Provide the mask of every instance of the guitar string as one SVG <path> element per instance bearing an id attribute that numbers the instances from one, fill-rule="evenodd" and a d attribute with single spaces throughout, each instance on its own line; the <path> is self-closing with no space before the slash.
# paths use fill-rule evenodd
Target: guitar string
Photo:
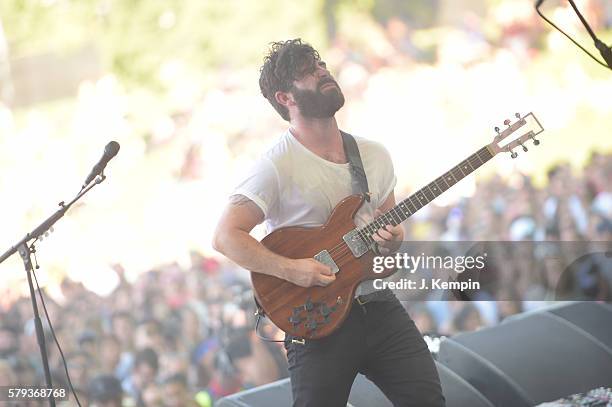
<path id="1" fill-rule="evenodd" d="M 350 252 L 350 249 L 346 243 L 346 242 L 343 241 L 329 250 L 328 251 L 330 255 L 333 254 L 340 253 L 346 250 L 347 249 L 349 249 L 348 252 Z M 367 239 L 366 241 L 365 235 L 364 237 L 358 229 L 358 234 L 361 239 L 367 244 Z M 340 250 L 340 252 L 336 252 L 336 250 Z"/>
<path id="2" fill-rule="evenodd" d="M 426 187 L 424 187 L 403 201 L 398 204 L 386 213 L 376 218 L 371 222 L 360 229 L 356 228 L 354 229 L 359 237 L 363 240 L 364 243 L 369 244 L 368 240 L 374 240 L 371 236 L 366 235 L 372 226 L 379 226 L 383 227 L 389 224 L 393 224 L 395 221 L 392 212 L 403 203 L 407 201 L 417 208 L 408 215 L 412 215 L 424 206 L 418 207 L 413 202 L 408 200 L 415 196 Z M 455 182 L 440 192 L 444 192 L 459 181 L 452 171 L 456 168 L 460 170 L 463 176 L 459 176 L 459 180 L 470 174 L 489 160 L 493 156 L 483 158 L 482 155 L 483 151 L 488 152 L 485 146 L 465 160 L 463 161 L 470 164 L 471 170 L 466 175 L 460 168 L 461 163 L 447 171 L 441 178 L 450 173 L 453 177 Z M 349 246 L 344 241 L 331 248 L 328 252 L 331 255 L 340 255 L 335 261 L 339 261 L 345 259 L 347 254 L 352 253 Z M 386 221 L 389 219 L 385 218 L 391 213 L 391 222 L 384 222 L 380 225 L 377 223 L 382 220 Z M 474 157 L 478 158 L 480 162 L 471 163 Z"/>
<path id="3" fill-rule="evenodd" d="M 356 228 L 357 235 L 367 244 L 369 239 L 373 240 L 374 239 L 366 234 L 372 226 L 380 226 L 376 223 L 384 218 L 402 204 L 402 203 L 407 201 L 417 208 L 408 215 L 412 215 L 424 206 L 416 207 L 413 202 L 408 200 L 417 195 L 425 187 L 398 204 L 388 212 L 376 218 L 371 222 L 360 229 Z M 482 155 L 483 151 L 488 152 L 485 146 L 464 161 L 469 163 L 472 168 L 473 169 L 466 174 L 462 172 L 459 180 L 470 174 L 489 160 L 493 156 L 483 158 Z M 346 254 L 351 252 L 346 242 L 341 242 L 328 251 L 330 255 L 333 254 L 340 254 L 338 261 L 344 258 Z M 444 192 L 458 182 L 458 181 L 452 171 L 456 168 L 460 169 L 460 164 L 450 170 L 441 177 L 442 178 L 450 173 L 454 178 L 455 182 L 440 192 Z M 475 162 L 475 166 L 471 160 L 475 157 L 479 159 L 480 163 Z M 391 214 L 392 218 L 391 222 L 383 222 L 382 227 L 389 223 L 393 223 L 395 220 Z"/>
<path id="4" fill-rule="evenodd" d="M 367 230 L 373 226 L 378 226 L 378 222 L 379 222 L 393 211 L 397 209 L 392 207 L 392 209 L 376 218 L 371 222 L 361 228 L 356 228 L 354 229 L 356 233 L 363 241 L 367 246 L 371 243 L 367 240 L 373 240 L 372 237 L 367 235 Z M 344 248 L 348 248 L 347 244 L 343 241 L 329 250 L 327 251 L 331 254 L 337 250 Z M 388 222 L 382 222 L 381 227 L 391 224 L 396 220 L 392 217 L 392 220 Z"/>
<path id="5" fill-rule="evenodd" d="M 335 261 L 343 260 L 347 257 L 346 255 L 352 253 L 346 242 L 342 242 L 327 251 L 331 255 L 339 255 Z M 367 244 L 368 240 L 374 240 L 368 236 L 363 234 L 363 229 L 355 229 L 359 237 Z M 379 216 L 373 223 L 380 218 Z"/>
<path id="6" fill-rule="evenodd" d="M 369 239 L 374 243 L 374 239 L 366 234 L 372 226 L 379 226 L 383 227 L 387 225 L 395 223 L 395 218 L 392 217 L 390 221 L 386 222 L 381 222 L 382 221 L 389 220 L 385 218 L 401 204 L 401 202 L 393 208 L 391 210 L 380 216 L 376 218 L 371 222 L 361 228 L 354 229 L 363 242 L 368 245 L 370 244 Z M 352 253 L 348 245 L 344 241 L 327 251 L 331 255 L 340 255 L 333 261 L 340 261 L 345 259 L 347 254 L 351 254 Z M 409 214 L 411 215 L 414 214 L 419 208 L 416 210 Z M 381 223 L 381 225 L 377 224 Z"/>

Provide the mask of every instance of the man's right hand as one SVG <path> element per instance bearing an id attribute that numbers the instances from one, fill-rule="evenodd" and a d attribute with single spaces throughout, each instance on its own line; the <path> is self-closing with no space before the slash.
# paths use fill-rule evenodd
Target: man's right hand
<path id="1" fill-rule="evenodd" d="M 330 267 L 321 263 L 313 258 L 307 258 L 303 259 L 296 259 L 290 261 L 286 280 L 299 286 L 303 287 L 322 286 L 326 286 L 335 281 L 336 277 L 332 272 Z"/>
<path id="2" fill-rule="evenodd" d="M 326 286 L 336 280 L 331 268 L 311 258 L 299 259 L 292 259 L 273 253 L 250 235 L 252 229 L 264 220 L 264 213 L 258 205 L 248 198 L 242 195 L 233 195 L 217 226 L 213 241 L 213 247 L 243 267 L 253 272 L 263 273 L 286 280 L 301 287 Z"/>

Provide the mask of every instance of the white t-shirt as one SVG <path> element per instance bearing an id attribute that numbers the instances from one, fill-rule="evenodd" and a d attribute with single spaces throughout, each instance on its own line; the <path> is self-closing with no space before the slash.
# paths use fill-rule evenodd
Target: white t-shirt
<path id="1" fill-rule="evenodd" d="M 334 207 L 344 198 L 352 194 L 351 177 L 348 163 L 342 164 L 333 163 L 320 157 L 303 146 L 290 132 L 286 131 L 274 146 L 267 151 L 242 180 L 232 194 L 242 194 L 257 204 L 264 213 L 266 231 L 269 233 L 281 227 L 294 226 L 315 227 L 325 223 Z M 357 226 L 362 226 L 372 220 L 375 209 L 381 206 L 395 187 L 396 179 L 389 153 L 382 144 L 355 136 L 366 174 L 371 195 L 370 203 L 366 201 L 355 217 Z"/>
<path id="2" fill-rule="evenodd" d="M 233 193 L 243 195 L 257 204 L 264 213 L 266 232 L 270 233 L 279 228 L 290 226 L 315 227 L 325 223 L 334 207 L 344 198 L 353 194 L 349 164 L 339 164 L 323 159 L 305 147 L 287 130 L 280 138 L 277 143 L 262 156 L 239 184 Z M 373 219 L 375 209 L 383 204 L 396 185 L 396 178 L 389 153 L 382 144 L 359 137 L 355 137 L 366 173 L 370 194 L 370 202 L 365 202 L 355 216 L 356 226 L 363 226 Z M 365 294 L 361 286 L 357 294 Z"/>

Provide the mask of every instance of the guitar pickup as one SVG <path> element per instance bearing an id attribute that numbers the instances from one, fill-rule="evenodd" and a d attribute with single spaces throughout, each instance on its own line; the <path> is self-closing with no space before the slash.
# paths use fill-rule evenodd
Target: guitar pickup
<path id="1" fill-rule="evenodd" d="M 327 250 L 323 250 L 314 256 L 314 259 L 330 267 L 333 274 L 336 274 L 339 270 L 339 268 Z"/>
<path id="2" fill-rule="evenodd" d="M 353 229 L 343 236 L 343 239 L 351 251 L 354 257 L 358 258 L 360 257 L 369 250 L 368 245 L 364 242 L 357 229 Z"/>

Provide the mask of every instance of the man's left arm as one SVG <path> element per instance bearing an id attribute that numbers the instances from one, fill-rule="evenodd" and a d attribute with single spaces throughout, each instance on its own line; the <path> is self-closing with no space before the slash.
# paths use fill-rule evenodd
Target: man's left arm
<path id="1" fill-rule="evenodd" d="M 404 237 L 404 232 L 401 223 L 395 226 L 391 225 L 387 225 L 377 230 L 372 236 L 372 237 L 378 245 L 380 254 L 385 255 L 396 252 L 400 247 Z M 394 193 L 395 192 L 391 191 L 384 203 L 375 211 L 375 218 L 387 212 L 396 205 Z"/>

